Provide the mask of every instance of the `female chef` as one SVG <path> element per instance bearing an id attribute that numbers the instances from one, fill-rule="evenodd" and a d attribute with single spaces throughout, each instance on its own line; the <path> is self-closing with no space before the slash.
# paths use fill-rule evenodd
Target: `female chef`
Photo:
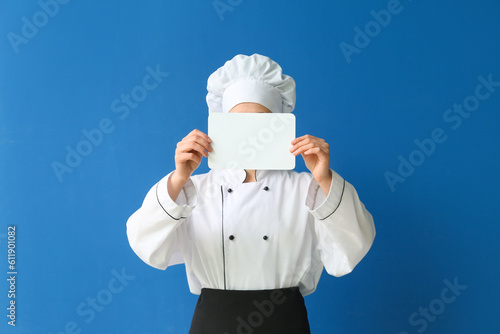
<path id="1" fill-rule="evenodd" d="M 212 152 L 210 137 L 198 130 L 194 130 L 177 144 L 175 155 L 175 169 L 150 189 L 142 205 L 127 221 L 127 234 L 131 247 L 144 262 L 158 269 L 181 263 L 185 264 L 190 291 L 195 294 L 200 294 L 191 325 L 190 333 L 274 333 L 299 334 L 310 333 L 303 297 L 315 291 L 324 267 L 330 275 L 341 276 L 350 273 L 371 247 L 375 234 L 373 219 L 359 199 L 355 188 L 329 167 L 329 146 L 324 140 L 308 135 L 298 137 L 291 142 L 293 154 L 302 156 L 310 173 L 290 171 L 246 170 L 212 170 L 206 174 L 192 175 L 204 158 Z M 237 55 L 209 77 L 207 101 L 210 112 L 267 112 L 280 113 L 293 111 L 295 104 L 295 81 L 283 73 L 280 66 L 269 58 L 255 54 L 251 56 Z"/>

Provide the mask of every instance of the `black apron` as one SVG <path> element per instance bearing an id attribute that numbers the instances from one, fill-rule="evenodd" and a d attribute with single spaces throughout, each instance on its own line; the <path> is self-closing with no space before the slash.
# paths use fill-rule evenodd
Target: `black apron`
<path id="1" fill-rule="evenodd" d="M 202 289 L 194 313 L 189 334 L 282 334 L 310 334 L 310 330 L 304 300 L 298 287 L 281 289 L 247 291 L 231 290 Z"/>

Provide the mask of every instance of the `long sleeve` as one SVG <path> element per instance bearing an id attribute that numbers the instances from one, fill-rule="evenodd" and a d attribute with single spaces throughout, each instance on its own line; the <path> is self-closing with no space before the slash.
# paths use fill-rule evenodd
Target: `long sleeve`
<path id="1" fill-rule="evenodd" d="M 371 246 L 376 234 L 372 215 L 366 209 L 360 200 L 354 187 L 332 170 L 332 181 L 329 193 L 326 197 L 313 178 L 309 187 L 306 203 L 315 220 L 315 230 L 318 240 L 318 251 L 326 271 L 332 276 L 342 276 L 351 272 L 367 253 Z"/>
<path id="2" fill-rule="evenodd" d="M 153 267 L 160 269 L 166 269 L 168 266 L 184 262 L 181 249 L 183 235 L 181 226 L 185 220 L 196 206 L 196 193 L 195 186 L 190 178 L 180 193 L 176 203 L 171 199 L 168 193 L 167 183 L 171 173 L 155 184 L 147 194 L 142 205 L 127 221 L 127 234 L 130 245 L 134 251 L 144 262 Z"/>

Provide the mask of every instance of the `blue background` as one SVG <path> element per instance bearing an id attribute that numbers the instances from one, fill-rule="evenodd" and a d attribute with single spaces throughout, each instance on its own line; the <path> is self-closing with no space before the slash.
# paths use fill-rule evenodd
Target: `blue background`
<path id="1" fill-rule="evenodd" d="M 305 1 L 223 0 L 225 11 L 215 9 L 214 1 L 70 1 L 55 8 L 53 0 L 32 1 L 0 1 L 0 270 L 0 332 L 8 333 L 187 333 L 197 297 L 189 293 L 183 265 L 160 271 L 145 265 L 130 249 L 126 236 L 125 220 L 140 206 L 148 188 L 173 169 L 175 144 L 194 128 L 207 131 L 206 81 L 209 75 L 234 55 L 260 53 L 277 61 L 297 82 L 297 133 L 319 136 L 331 144 L 331 167 L 354 185 L 375 220 L 378 235 L 370 252 L 352 273 L 339 279 L 324 274 L 316 292 L 306 299 L 313 333 L 500 333 L 499 241 L 499 192 L 500 86 L 459 124 L 445 120 L 446 111 L 474 95 L 480 76 L 500 82 L 500 2 L 490 0 L 460 1 L 401 0 L 389 23 L 377 30 L 372 13 L 388 9 L 393 1 Z M 7 325 L 7 225 L 17 226 L 16 328 Z M 113 101 L 141 86 L 148 67 L 169 73 L 126 115 L 111 108 Z M 415 140 L 426 140 L 436 128 L 443 129 L 446 139 L 427 156 L 419 154 Z M 386 177 L 387 171 L 397 175 L 401 157 L 419 164 L 392 188 Z M 79 148 L 87 154 L 58 176 L 53 163 L 65 164 L 68 150 Z M 101 122 L 108 122 L 107 131 L 89 147 L 83 132 L 98 128 Z M 13 33 L 20 41 L 27 21 L 39 23 L 38 32 L 24 30 L 30 37 L 16 44 Z M 355 47 L 357 40 L 359 48 L 347 58 L 340 46 L 343 42 Z M 371 28 L 369 42 L 356 35 L 356 29 Z M 444 282 L 458 282 L 462 289 L 454 295 Z M 419 316 L 419 308 L 430 308 L 437 315 Z M 113 279 L 118 271 L 128 277 L 121 283 Z M 94 299 L 103 301 L 94 312 L 89 303 Z M 40 14 L 46 2 L 52 15 Z M 450 304 L 442 301 L 441 292 L 453 300 Z M 299 157 L 296 170 L 306 170 Z M 205 159 L 198 172 L 208 171 Z"/>

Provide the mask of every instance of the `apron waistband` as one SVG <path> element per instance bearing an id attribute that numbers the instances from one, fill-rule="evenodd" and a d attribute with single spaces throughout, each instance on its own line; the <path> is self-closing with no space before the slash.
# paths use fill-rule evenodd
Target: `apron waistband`
<path id="1" fill-rule="evenodd" d="M 252 334 L 267 333 L 278 334 L 282 333 L 291 334 L 309 334 L 310 330 L 304 300 L 302 295 L 297 287 L 266 290 L 223 290 L 203 288 L 197 303 L 189 333 L 194 334 Z"/>

